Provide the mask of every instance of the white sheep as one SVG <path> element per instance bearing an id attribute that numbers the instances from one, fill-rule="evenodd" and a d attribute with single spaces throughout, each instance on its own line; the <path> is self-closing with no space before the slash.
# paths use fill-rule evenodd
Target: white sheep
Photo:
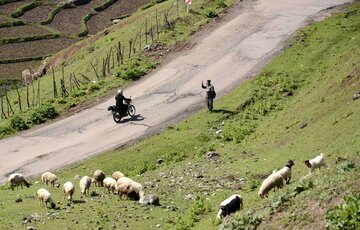
<path id="1" fill-rule="evenodd" d="M 101 187 L 103 187 L 103 181 L 105 178 L 106 177 L 104 172 L 100 170 L 95 170 L 95 171 L 93 175 L 93 182 L 94 182 L 96 186 Z"/>
<path id="2" fill-rule="evenodd" d="M 10 175 L 8 179 L 8 185 L 13 191 L 15 186 L 18 188 L 18 187 L 20 184 L 22 189 L 23 188 L 23 184 L 27 187 L 31 186 L 30 185 L 30 183 L 26 180 L 22 174 L 18 173 L 14 173 Z"/>
<path id="3" fill-rule="evenodd" d="M 79 182 L 80 190 L 80 191 L 82 195 L 87 195 L 85 194 L 89 195 L 89 189 L 91 185 L 91 181 L 92 181 L 90 177 L 86 176 L 85 176 L 81 178 Z"/>
<path id="4" fill-rule="evenodd" d="M 285 166 L 283 168 L 276 172 L 279 175 L 284 179 L 286 184 L 289 184 L 291 179 L 291 168 L 294 164 L 294 161 L 293 160 L 289 160 Z"/>
<path id="5" fill-rule="evenodd" d="M 64 191 L 64 198 L 67 197 L 68 203 L 69 204 L 71 203 L 73 194 L 74 194 L 75 190 L 74 186 L 72 182 L 66 182 L 63 187 Z"/>
<path id="6" fill-rule="evenodd" d="M 220 204 L 220 208 L 217 214 L 217 218 L 220 219 L 223 217 L 227 217 L 225 216 L 232 214 L 230 213 L 234 213 L 239 210 L 243 207 L 243 200 L 241 196 L 237 194 L 235 194 L 226 199 Z"/>
<path id="7" fill-rule="evenodd" d="M 44 183 L 47 187 L 49 182 L 53 187 L 56 186 L 57 188 L 61 185 L 60 184 L 56 175 L 50 172 L 46 172 L 42 174 L 41 178 L 43 183 Z"/>
<path id="8" fill-rule="evenodd" d="M 120 177 L 116 184 L 116 190 L 118 194 L 119 197 L 121 198 L 122 195 L 125 195 L 131 199 L 138 200 L 139 200 L 139 203 L 142 203 L 145 196 L 144 192 L 143 187 L 141 184 L 136 182 L 131 179 L 126 177 L 122 177 L 121 179 Z"/>
<path id="9" fill-rule="evenodd" d="M 279 174 L 278 175 L 274 169 L 273 173 L 268 176 L 262 183 L 259 190 L 258 195 L 262 198 L 263 198 L 267 195 L 270 190 L 277 187 L 277 188 L 281 188 L 283 185 L 283 178 Z"/>
<path id="10" fill-rule="evenodd" d="M 116 180 L 116 182 L 119 178 L 124 177 L 124 174 L 119 171 L 117 171 L 112 174 L 112 178 Z"/>
<path id="11" fill-rule="evenodd" d="M 315 170 L 317 167 L 320 171 L 320 169 L 323 165 L 324 167 L 326 166 L 323 154 L 322 152 L 321 154 L 312 159 L 304 161 L 304 162 L 309 169 L 309 174 L 311 174 L 313 170 Z"/>
<path id="12" fill-rule="evenodd" d="M 109 194 L 111 190 L 114 193 L 116 187 L 116 183 L 117 181 L 115 179 L 108 177 L 103 180 L 103 184 L 105 189 L 109 191 L 108 192 Z"/>
<path id="13" fill-rule="evenodd" d="M 45 207 L 47 207 L 47 203 L 50 203 L 51 207 L 51 208 L 55 208 L 56 206 L 53 200 L 52 200 L 50 192 L 49 193 L 46 189 L 42 188 L 38 190 L 36 194 L 39 199 L 40 203 L 40 205 L 43 205 L 43 207 L 45 202 Z"/>

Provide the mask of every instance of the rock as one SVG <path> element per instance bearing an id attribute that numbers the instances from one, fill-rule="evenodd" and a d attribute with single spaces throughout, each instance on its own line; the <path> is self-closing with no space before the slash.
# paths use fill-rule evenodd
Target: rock
<path id="1" fill-rule="evenodd" d="M 39 184 L 40 182 L 39 181 L 35 181 L 34 184 Z"/>
<path id="2" fill-rule="evenodd" d="M 79 175 L 75 175 L 74 178 L 76 180 L 80 180 L 82 177 Z"/>
<path id="3" fill-rule="evenodd" d="M 185 198 L 185 199 L 190 200 L 196 200 L 197 198 L 197 196 L 190 193 L 186 195 Z"/>
<path id="4" fill-rule="evenodd" d="M 121 21 L 121 19 L 114 19 L 111 21 L 115 24 Z"/>
<path id="5" fill-rule="evenodd" d="M 211 151 L 207 153 L 206 156 L 208 159 L 212 159 L 217 158 L 220 154 L 218 152 L 214 151 Z"/>
<path id="6" fill-rule="evenodd" d="M 15 203 L 17 203 L 22 202 L 22 198 L 17 198 L 15 201 Z"/>
<path id="7" fill-rule="evenodd" d="M 144 200 L 140 203 L 143 205 L 153 205 L 157 206 L 160 205 L 159 198 L 158 196 L 151 194 L 150 195 L 146 195 L 143 199 Z"/>
<path id="8" fill-rule="evenodd" d="M 34 195 L 28 194 L 30 195 L 25 195 L 24 198 L 35 198 Z"/>
<path id="9" fill-rule="evenodd" d="M 164 163 L 164 159 L 160 158 L 161 159 L 157 159 L 156 162 L 157 164 L 161 164 Z"/>
<path id="10" fill-rule="evenodd" d="M 166 176 L 165 172 L 160 172 L 159 175 L 159 177 L 163 177 L 166 178 Z"/>
<path id="11" fill-rule="evenodd" d="M 156 224 L 156 227 L 160 228 L 162 225 L 160 224 Z"/>
<path id="12" fill-rule="evenodd" d="M 116 228 L 116 225 L 114 224 L 112 224 L 111 228 L 114 229 Z"/>
<path id="13" fill-rule="evenodd" d="M 306 127 L 307 127 L 307 123 L 304 123 L 300 125 L 300 129 L 302 129 Z"/>
<path id="14" fill-rule="evenodd" d="M 151 46 L 149 45 L 145 45 L 144 48 L 144 50 L 148 51 L 151 50 Z"/>
<path id="15" fill-rule="evenodd" d="M 222 130 L 220 129 L 216 131 L 216 134 L 221 134 L 222 132 Z"/>

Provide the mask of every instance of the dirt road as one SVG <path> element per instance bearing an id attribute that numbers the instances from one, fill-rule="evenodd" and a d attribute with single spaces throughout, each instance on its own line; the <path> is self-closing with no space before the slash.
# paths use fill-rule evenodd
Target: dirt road
<path id="1" fill-rule="evenodd" d="M 178 53 L 176 57 L 144 79 L 133 85 L 125 90 L 125 96 L 131 96 L 140 116 L 133 120 L 126 120 L 121 124 L 115 124 L 106 108 L 114 103 L 114 99 L 106 101 L 94 107 L 49 125 L 14 136 L 0 141 L 0 183 L 5 182 L 7 175 L 15 171 L 31 176 L 69 164 L 109 149 L 120 146 L 130 141 L 150 133 L 158 129 L 201 106 L 205 106 L 205 91 L 201 89 L 200 84 L 202 80 L 211 79 L 214 85 L 218 95 L 224 94 L 239 84 L 242 80 L 258 71 L 270 58 L 282 49 L 283 41 L 287 38 L 297 29 L 307 23 L 309 19 L 324 9 L 352 1 L 346 0 L 259 0 L 255 1 L 245 0 L 231 10 L 213 27 L 207 29 L 194 39 L 192 48 Z"/>

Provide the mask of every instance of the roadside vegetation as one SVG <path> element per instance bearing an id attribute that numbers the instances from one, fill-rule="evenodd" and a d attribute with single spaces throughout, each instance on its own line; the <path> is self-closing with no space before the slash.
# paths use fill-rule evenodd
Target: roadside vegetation
<path id="1" fill-rule="evenodd" d="M 0 190 L 0 223 L 5 229 L 32 226 L 38 228 L 57 229 L 66 227 L 75 228 L 98 228 L 161 229 L 214 229 L 221 226 L 227 229 L 285 229 L 289 228 L 310 229 L 341 229 L 347 225 L 351 230 L 358 222 L 359 203 L 360 125 L 357 115 L 360 111 L 359 100 L 353 100 L 352 96 L 360 89 L 360 49 L 359 45 L 360 2 L 358 1 L 342 13 L 299 30 L 289 41 L 288 48 L 271 61 L 256 78 L 248 80 L 232 92 L 217 100 L 213 114 L 201 111 L 181 121 L 146 139 L 125 148 L 101 154 L 56 172 L 62 182 L 71 181 L 77 186 L 75 175 L 92 175 L 94 170 L 100 168 L 108 175 L 119 170 L 143 184 L 147 194 L 159 195 L 161 207 L 142 206 L 131 200 L 119 200 L 116 196 L 107 194 L 102 188 L 91 187 L 92 197 L 80 198 L 79 191 L 75 192 L 74 205 L 67 207 L 61 189 L 49 188 L 60 209 L 44 209 L 32 195 L 43 185 L 34 182 L 40 178 L 34 178 L 32 187 L 11 191 L 4 184 Z M 294 160 L 291 183 L 276 191 L 270 193 L 268 198 L 260 199 L 257 194 L 261 181 L 275 169 L 281 169 L 290 158 Z M 244 198 L 244 208 L 221 223 L 215 219 L 221 201 L 235 192 Z M 310 176 L 303 178 L 309 172 L 303 161 L 312 157 L 324 152 L 327 167 L 316 171 Z M 209 151 L 216 151 L 219 156 L 206 157 Z M 22 202 L 14 203 L 16 198 L 22 198 Z"/>

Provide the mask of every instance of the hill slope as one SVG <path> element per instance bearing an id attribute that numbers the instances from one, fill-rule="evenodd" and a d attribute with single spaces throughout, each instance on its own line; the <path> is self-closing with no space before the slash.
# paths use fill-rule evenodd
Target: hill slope
<path id="1" fill-rule="evenodd" d="M 21 228 L 20 219 L 24 216 L 30 215 L 39 220 L 27 225 L 56 229 L 60 227 L 87 228 L 103 227 L 110 228 L 114 225 L 121 228 L 140 229 L 164 228 L 177 229 L 212 229 L 218 227 L 215 217 L 219 203 L 230 194 L 239 193 L 244 197 L 244 209 L 227 220 L 229 229 L 237 229 L 241 226 L 254 227 L 260 223 L 259 228 L 267 229 L 272 228 L 317 229 L 325 227 L 325 212 L 338 203 L 346 193 L 359 193 L 359 148 L 360 126 L 357 115 L 360 111 L 359 100 L 352 100 L 352 96 L 360 89 L 360 49 L 359 45 L 360 2 L 358 1 L 343 13 L 300 30 L 289 43 L 289 48 L 268 64 L 260 75 L 244 84 L 216 102 L 214 113 L 200 112 L 180 123 L 169 127 L 161 133 L 125 149 L 113 151 L 85 161 L 58 173 L 60 178 L 76 182 L 74 175 L 89 175 L 99 167 L 109 174 L 113 171 L 120 170 L 145 185 L 145 192 L 159 195 L 162 207 L 143 207 L 132 201 L 119 201 L 116 197 L 108 195 L 100 188 L 92 188 L 100 195 L 84 199 L 76 196 L 76 204 L 67 208 L 60 190 L 50 188 L 61 209 L 48 211 L 38 206 L 36 200 L 24 197 L 42 185 L 35 184 L 32 188 L 9 192 L 5 186 L 0 191 L 0 223 L 9 228 Z M 289 158 L 295 161 L 291 184 L 275 192 L 270 193 L 269 198 L 261 200 L 257 195 L 257 189 L 263 178 L 273 170 L 281 168 Z M 299 180 L 308 173 L 303 161 L 315 156 L 321 152 L 325 154 L 328 167 L 316 172 L 305 180 Z M 221 155 L 212 159 L 205 157 L 209 150 L 215 150 Z M 23 202 L 12 205 L 17 196 L 23 197 Z M 164 159 L 164 163 L 156 164 L 158 158 Z"/>

